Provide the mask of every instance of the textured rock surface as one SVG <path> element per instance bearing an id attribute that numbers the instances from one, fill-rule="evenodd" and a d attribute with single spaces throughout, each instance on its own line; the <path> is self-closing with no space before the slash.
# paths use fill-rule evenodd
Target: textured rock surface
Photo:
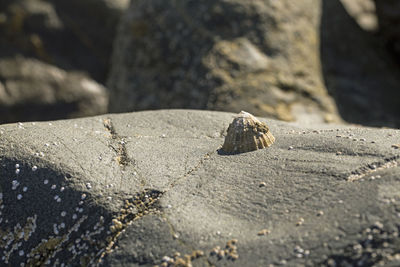
<path id="1" fill-rule="evenodd" d="M 18 57 L 14 59 L 0 59 L 0 123 L 35 120 L 51 120 L 65 118 L 81 117 L 106 113 L 107 109 L 108 99 L 105 88 L 101 85 L 81 74 L 65 71 L 51 65 L 46 64 L 37 60 Z"/>
<path id="2" fill-rule="evenodd" d="M 321 61 L 326 86 L 330 93 L 335 98 L 340 114 L 345 121 L 373 126 L 379 126 L 400 127 L 400 93 L 398 89 L 400 85 L 400 68 L 393 62 L 392 57 L 382 45 L 380 40 L 369 33 L 362 30 L 346 11 L 340 1 L 325 0 L 322 5 L 321 32 Z"/>
<path id="3" fill-rule="evenodd" d="M 258 115 L 264 115 L 286 120 L 313 121 L 338 121 L 335 105 L 326 91 L 321 78 L 319 55 L 319 33 L 320 1 L 303 0 L 299 3 L 287 0 L 283 1 L 268 1 L 264 0 L 248 1 L 229 0 L 207 1 L 182 1 L 134 0 L 122 19 L 114 49 L 112 67 L 108 83 L 110 91 L 110 110 L 114 112 L 171 107 L 224 110 L 238 112 L 243 109 Z"/>
<path id="4" fill-rule="evenodd" d="M 87 72 L 91 77 L 98 81 L 103 82 L 108 69 L 109 59 L 117 22 L 121 14 L 127 8 L 128 0 L 119 0 L 113 1 L 107 0 L 59 1 L 33 0 L 3 0 L 0 4 L 0 57 L 11 56 L 17 54 L 35 58 L 68 70 L 79 70 Z"/>
<path id="5" fill-rule="evenodd" d="M 151 266 L 158 264 L 179 252 L 181 258 L 197 249 L 205 254 L 191 260 L 193 266 L 266 266 L 286 263 L 290 266 L 307 265 L 370 265 L 381 262 L 387 266 L 399 266 L 400 170 L 399 166 L 400 150 L 391 145 L 399 143 L 399 130 L 317 125 L 310 127 L 269 120 L 268 124 L 276 137 L 276 143 L 269 148 L 237 155 L 221 155 L 218 150 L 223 142 L 222 134 L 235 114 L 204 111 L 178 110 L 165 110 L 154 112 L 142 112 L 63 121 L 1 125 L 0 130 L 0 257 L 1 263 L 17 266 L 22 262 L 97 266 Z M 223 248 L 230 239 L 239 240 L 234 246 L 238 257 L 235 261 L 217 251 L 221 257 L 209 253 L 217 246 Z"/>

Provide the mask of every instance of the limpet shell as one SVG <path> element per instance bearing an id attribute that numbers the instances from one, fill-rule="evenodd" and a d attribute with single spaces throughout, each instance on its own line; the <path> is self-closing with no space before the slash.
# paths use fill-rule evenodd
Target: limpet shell
<path id="1" fill-rule="evenodd" d="M 222 145 L 222 150 L 227 153 L 242 153 L 256 150 L 265 148 L 270 146 L 274 143 L 275 139 L 270 131 L 268 126 L 264 123 L 260 121 L 251 114 L 242 110 L 234 119 L 232 123 L 229 125 L 223 146 Z"/>

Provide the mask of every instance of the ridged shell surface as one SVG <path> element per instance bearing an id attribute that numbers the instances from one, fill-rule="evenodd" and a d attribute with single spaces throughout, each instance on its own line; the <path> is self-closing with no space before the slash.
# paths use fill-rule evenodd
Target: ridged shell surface
<path id="1" fill-rule="evenodd" d="M 275 139 L 271 133 L 267 125 L 259 120 L 249 113 L 242 110 L 235 118 L 228 128 L 224 143 L 222 147 L 222 150 L 227 153 L 242 153 L 256 150 L 265 148 L 270 146 L 274 143 Z"/>

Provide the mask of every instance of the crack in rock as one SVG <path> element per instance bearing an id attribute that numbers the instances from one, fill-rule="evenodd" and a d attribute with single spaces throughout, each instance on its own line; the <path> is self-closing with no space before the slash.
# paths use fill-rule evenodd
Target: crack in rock
<path id="1" fill-rule="evenodd" d="M 386 169 L 391 168 L 397 167 L 399 163 L 399 160 L 400 156 L 393 156 L 395 157 L 388 158 L 383 161 L 385 162 L 378 162 L 369 164 L 365 166 L 360 169 L 353 172 L 353 174 L 349 175 L 346 180 L 350 182 L 353 182 L 359 180 L 372 173 Z"/>
<path id="2" fill-rule="evenodd" d="M 117 133 L 113 124 L 110 118 L 103 120 L 103 124 L 106 130 L 110 133 L 111 137 L 111 141 L 109 145 L 110 148 L 114 150 L 116 154 L 116 158 L 115 159 L 120 167 L 121 167 L 124 171 L 126 166 L 130 164 L 135 165 L 135 161 L 129 157 L 127 151 L 125 138 Z"/>
<path id="3" fill-rule="evenodd" d="M 158 201 L 163 194 L 164 193 L 159 191 L 150 189 L 146 189 L 143 191 L 138 193 L 134 196 L 132 198 L 126 199 L 124 205 L 121 209 L 118 215 L 113 219 L 110 228 L 109 228 L 111 235 L 106 238 L 107 245 L 104 249 L 100 250 L 97 256 L 93 259 L 91 263 L 92 263 L 96 260 L 98 265 L 101 263 L 103 258 L 108 254 L 112 252 L 115 247 L 117 240 L 127 227 L 137 220 L 148 214 L 160 213 L 160 209 L 158 205 Z"/>

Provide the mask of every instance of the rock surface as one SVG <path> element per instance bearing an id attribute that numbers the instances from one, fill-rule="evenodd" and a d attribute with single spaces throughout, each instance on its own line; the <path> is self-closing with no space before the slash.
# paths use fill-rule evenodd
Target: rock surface
<path id="1" fill-rule="evenodd" d="M 111 70 L 107 85 L 110 91 L 110 112 L 116 112 L 163 108 L 192 108 L 221 110 L 238 112 L 243 109 L 258 115 L 270 116 L 284 120 L 295 120 L 305 122 L 338 121 L 335 104 L 327 93 L 322 80 L 319 56 L 319 33 L 320 1 L 304 0 L 295 3 L 289 0 L 277 1 L 256 0 L 252 1 L 225 0 L 192 2 L 188 1 L 133 0 L 122 19 L 115 43 Z"/>
<path id="2" fill-rule="evenodd" d="M 0 129 L 0 259 L 2 265 L 19 266 L 21 262 L 54 265 L 58 264 L 98 266 L 152 266 L 172 259 L 177 251 L 175 262 L 188 265 L 189 257 L 193 266 L 263 266 L 285 264 L 292 266 L 370 265 L 382 263 L 386 266 L 397 266 L 400 262 L 399 238 L 400 196 L 400 150 L 394 145 L 399 143 L 400 130 L 363 128 L 350 126 L 318 125 L 308 126 L 271 120 L 267 122 L 277 141 L 270 148 L 236 155 L 225 155 L 218 151 L 223 142 L 223 134 L 233 117 L 230 113 L 184 110 L 164 110 L 102 116 L 73 120 L 2 125 Z M 227 244 L 227 251 L 221 252 Z"/>
<path id="3" fill-rule="evenodd" d="M 64 71 L 54 66 L 46 64 L 37 60 L 18 57 L 7 59 L 0 59 L 0 124 L 9 122 L 37 120 L 52 120 L 56 119 L 80 117 L 101 114 L 107 112 L 108 97 L 104 87 L 82 74 Z"/>

